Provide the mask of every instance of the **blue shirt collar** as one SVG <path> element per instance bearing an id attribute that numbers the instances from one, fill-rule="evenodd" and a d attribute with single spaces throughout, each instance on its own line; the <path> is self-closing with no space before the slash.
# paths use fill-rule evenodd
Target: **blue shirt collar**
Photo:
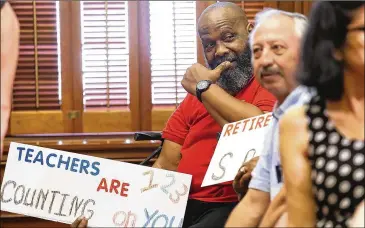
<path id="1" fill-rule="evenodd" d="M 286 97 L 283 103 L 282 103 L 279 107 L 277 101 L 273 109 L 273 117 L 277 119 L 279 119 L 285 112 L 289 108 L 294 104 L 296 104 L 304 93 L 308 93 L 310 92 L 308 88 L 304 86 L 298 86 Z"/>

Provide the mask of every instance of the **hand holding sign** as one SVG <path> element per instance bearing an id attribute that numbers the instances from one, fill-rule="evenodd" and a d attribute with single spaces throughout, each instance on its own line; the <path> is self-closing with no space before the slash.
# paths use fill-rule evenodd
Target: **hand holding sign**
<path id="1" fill-rule="evenodd" d="M 86 228 L 88 224 L 88 220 L 84 217 L 83 216 L 78 218 L 71 224 L 71 227 L 73 228 Z"/>
<path id="2" fill-rule="evenodd" d="M 240 195 L 241 196 L 245 194 L 248 189 L 249 180 L 251 179 L 251 173 L 256 166 L 259 157 L 255 157 L 253 158 L 247 162 L 244 162 L 238 172 L 234 179 L 233 183 L 233 187 L 236 193 Z"/>
<path id="3" fill-rule="evenodd" d="M 240 184 L 241 178 L 242 177 L 242 182 L 249 178 L 250 174 L 256 164 L 258 157 L 251 162 L 245 164 L 246 175 L 240 172 L 236 178 L 237 170 L 241 169 L 242 164 L 251 160 L 252 158 L 257 157 L 261 154 L 263 147 L 265 135 L 269 128 L 272 116 L 271 112 L 266 114 L 246 119 L 233 123 L 226 124 L 223 128 L 222 133 L 203 181 L 202 186 L 203 187 L 221 183 L 233 180 L 237 178 L 236 187 L 240 191 L 244 190 L 244 183 Z"/>

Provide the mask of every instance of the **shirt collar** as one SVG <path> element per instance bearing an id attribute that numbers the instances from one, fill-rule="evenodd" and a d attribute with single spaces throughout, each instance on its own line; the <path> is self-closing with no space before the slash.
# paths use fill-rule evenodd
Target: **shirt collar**
<path id="1" fill-rule="evenodd" d="M 286 97 L 283 103 L 282 103 L 279 107 L 277 102 L 276 102 L 273 109 L 273 114 L 274 118 L 279 119 L 289 107 L 298 102 L 298 101 L 303 93 L 307 92 L 308 90 L 306 87 L 302 86 L 298 86 Z"/>

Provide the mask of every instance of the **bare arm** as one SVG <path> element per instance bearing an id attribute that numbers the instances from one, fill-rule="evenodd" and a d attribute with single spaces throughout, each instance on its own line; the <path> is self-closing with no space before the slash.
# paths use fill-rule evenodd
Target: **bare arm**
<path id="1" fill-rule="evenodd" d="M 297 107 L 299 108 L 294 108 L 286 113 L 280 122 L 280 151 L 284 180 L 284 184 L 287 192 L 286 197 L 288 216 L 288 223 L 289 227 L 315 227 L 315 204 L 312 192 L 311 169 L 310 163 L 307 157 L 309 138 L 307 127 L 307 123 L 305 115 L 305 111 L 304 107 Z"/>
<path id="2" fill-rule="evenodd" d="M 230 123 L 220 115 L 209 103 L 203 100 L 203 103 L 205 107 L 209 113 L 218 124 L 223 128 L 225 124 Z"/>
<path id="3" fill-rule="evenodd" d="M 12 98 L 12 92 L 18 58 L 19 40 L 19 24 L 16 16 L 9 3 L 5 3 L 5 4 L 1 10 L 1 152 L 0 157 L 2 156 L 3 144 L 5 136 L 7 131 L 11 108 Z"/>
<path id="4" fill-rule="evenodd" d="M 259 115 L 264 113 L 261 109 L 256 106 L 261 106 L 259 105 L 247 103 L 233 97 L 221 88 L 215 84 L 212 84 L 207 91 L 203 92 L 202 98 L 203 103 L 210 114 L 222 127 L 226 123 L 235 122 L 247 118 Z M 181 83 L 186 91 L 196 97 L 196 86 L 199 81 L 204 80 L 210 80 L 215 83 L 224 70 L 229 68 L 231 64 L 228 62 L 223 62 L 213 70 L 210 70 L 200 64 L 195 64 L 188 68 Z M 271 97 L 269 100 L 270 111 L 271 111 L 275 98 L 268 91 L 259 89 L 255 95 L 258 99 L 257 103 L 260 103 L 260 97 Z"/>
<path id="5" fill-rule="evenodd" d="M 283 214 L 286 212 L 286 205 L 285 198 L 286 192 L 284 187 L 282 187 L 280 191 L 274 198 L 271 202 L 261 222 L 259 227 L 275 227 L 275 223 L 276 225 Z"/>
<path id="6" fill-rule="evenodd" d="M 165 170 L 176 171 L 181 158 L 181 153 L 180 155 L 181 148 L 182 146 L 178 144 L 168 140 L 165 140 L 163 146 L 162 150 L 160 155 L 156 161 L 153 165 L 154 168 L 165 169 Z"/>
<path id="7" fill-rule="evenodd" d="M 244 119 L 252 117 L 259 115 L 264 114 L 264 112 L 254 105 L 249 103 L 244 102 L 233 97 L 217 85 L 212 84 L 209 89 L 202 94 L 202 99 L 204 104 L 208 111 L 212 116 L 214 119 L 214 115 L 212 115 L 215 112 L 223 119 L 225 123 L 235 122 Z M 216 122 L 218 120 L 215 118 Z"/>
<path id="8" fill-rule="evenodd" d="M 257 227 L 259 224 L 261 219 L 269 205 L 270 201 L 270 197 L 269 193 L 261 191 L 254 189 L 249 189 L 247 193 L 244 197 L 234 209 L 231 213 L 226 223 L 225 227 Z"/>

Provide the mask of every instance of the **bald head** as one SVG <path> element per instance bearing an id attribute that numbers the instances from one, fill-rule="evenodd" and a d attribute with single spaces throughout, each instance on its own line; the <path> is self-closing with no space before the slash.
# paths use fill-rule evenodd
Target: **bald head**
<path id="1" fill-rule="evenodd" d="M 243 23 L 247 27 L 248 22 L 244 11 L 236 4 L 229 2 L 219 2 L 209 6 L 203 11 L 198 20 L 198 25 L 203 21 L 205 20 L 214 18 L 214 15 L 218 14 L 222 14 L 228 18 L 233 20 L 237 20 Z"/>
<path id="2" fill-rule="evenodd" d="M 202 43 L 207 64 L 212 70 L 225 61 L 229 61 L 233 64 L 230 69 L 223 72 L 217 82 L 219 86 L 232 95 L 236 94 L 249 82 L 252 75 L 252 69 L 250 61 L 250 50 L 246 49 L 248 37 L 247 25 L 248 25 L 246 16 L 243 10 L 235 4 L 227 2 L 219 2 L 208 7 L 201 15 L 198 22 L 198 30 Z"/>

